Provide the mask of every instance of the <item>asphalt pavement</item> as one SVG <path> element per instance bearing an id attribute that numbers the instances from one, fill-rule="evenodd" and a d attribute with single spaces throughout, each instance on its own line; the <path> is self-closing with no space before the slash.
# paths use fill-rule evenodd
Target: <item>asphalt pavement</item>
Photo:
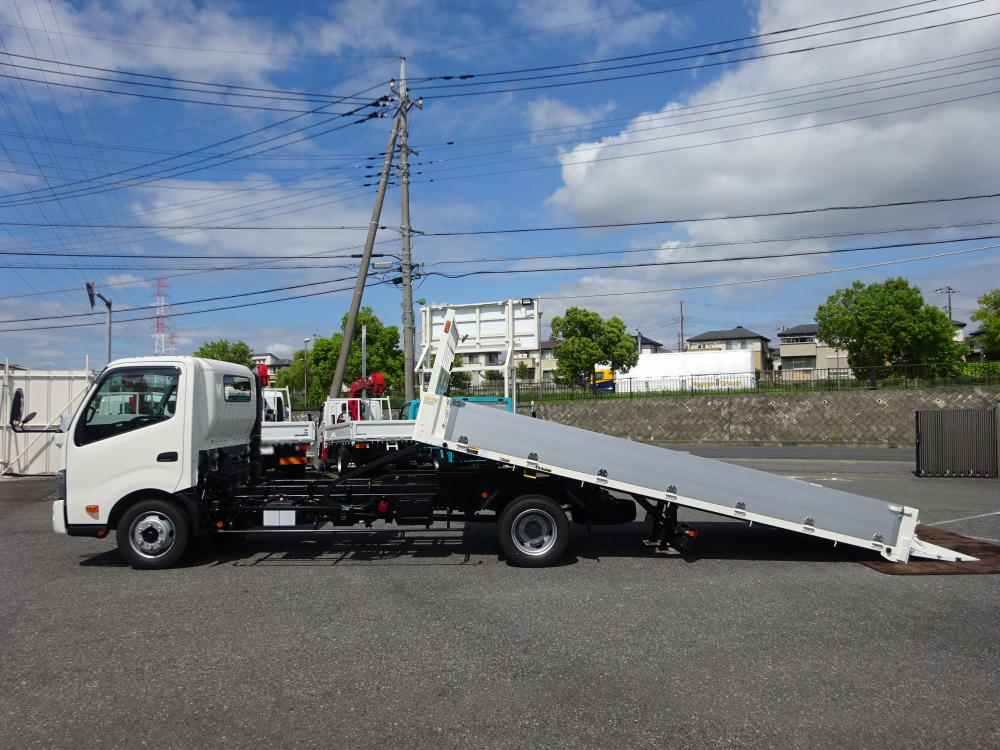
<path id="1" fill-rule="evenodd" d="M 50 531 L 52 479 L 0 479 L 0 748 L 416 748 L 999 748 L 1000 580 L 997 576 L 886 576 L 857 563 L 867 553 L 821 540 L 690 512 L 681 516 L 701 530 L 694 559 L 653 557 L 641 543 L 643 523 L 587 530 L 577 525 L 564 563 L 536 571 L 508 566 L 490 526 L 292 538 L 272 534 L 228 540 L 172 570 L 139 572 L 126 566 L 110 540 L 63 537 Z M 921 520 L 977 538 L 1000 540 L 1000 480 L 918 479 L 901 452 L 877 449 L 733 448 L 716 446 L 691 452 L 921 508 Z"/>

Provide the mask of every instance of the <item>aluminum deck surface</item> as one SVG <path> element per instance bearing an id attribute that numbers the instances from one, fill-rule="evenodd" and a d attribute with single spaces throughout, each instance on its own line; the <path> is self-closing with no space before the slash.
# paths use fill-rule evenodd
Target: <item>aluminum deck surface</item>
<path id="1" fill-rule="evenodd" d="M 865 540 L 879 533 L 888 545 L 896 540 L 901 518 L 898 507 L 882 501 L 750 469 L 525 416 L 453 401 L 444 435 L 450 446 L 463 442 L 489 453 L 488 458 L 516 457 L 524 459 L 535 453 L 540 467 L 558 475 L 560 468 L 591 475 L 597 480 L 599 470 L 607 471 L 607 479 L 644 487 L 660 498 L 670 485 L 675 486 L 679 504 L 683 505 L 685 497 L 717 505 L 730 516 L 738 501 L 745 504 L 745 511 L 800 525 L 811 517 L 816 528 Z"/>

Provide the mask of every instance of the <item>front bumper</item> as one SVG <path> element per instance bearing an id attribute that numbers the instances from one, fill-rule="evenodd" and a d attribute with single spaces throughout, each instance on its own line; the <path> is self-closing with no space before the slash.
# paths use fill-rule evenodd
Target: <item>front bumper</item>
<path id="1" fill-rule="evenodd" d="M 52 520 L 53 530 L 57 533 L 64 534 L 68 533 L 67 529 L 65 511 L 65 501 L 61 499 L 53 501 L 52 516 Z"/>

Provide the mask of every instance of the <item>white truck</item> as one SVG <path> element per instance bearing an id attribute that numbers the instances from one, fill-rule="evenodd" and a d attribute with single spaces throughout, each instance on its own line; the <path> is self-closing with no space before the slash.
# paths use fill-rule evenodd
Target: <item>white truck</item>
<path id="1" fill-rule="evenodd" d="M 288 388 L 262 388 L 263 408 L 263 422 L 261 434 L 261 457 L 265 470 L 275 469 L 286 476 L 302 478 L 310 457 L 313 453 L 316 440 L 316 424 L 311 421 L 291 421 L 291 400 Z"/>
<path id="2" fill-rule="evenodd" d="M 754 352 L 750 350 L 716 351 L 709 350 L 672 353 L 643 353 L 639 358 L 637 365 L 626 373 L 616 372 L 614 377 L 616 393 L 641 393 L 650 391 L 683 390 L 694 393 L 700 392 L 752 390 L 756 387 L 757 377 L 755 373 Z"/>
<path id="3" fill-rule="evenodd" d="M 458 337 L 450 314 L 416 421 L 406 422 L 413 445 L 334 479 L 283 480 L 263 475 L 260 463 L 263 403 L 259 380 L 243 366 L 189 357 L 138 358 L 112 362 L 95 382 L 73 418 L 64 441 L 51 522 L 58 533 L 104 538 L 115 530 L 119 551 L 136 568 L 164 568 L 173 564 L 202 535 L 265 532 L 321 533 L 359 524 L 391 523 L 429 527 L 435 520 L 495 523 L 501 547 L 513 564 L 534 568 L 556 562 L 566 549 L 572 521 L 584 527 L 634 521 L 638 505 L 653 519 L 648 543 L 658 550 L 688 548 L 698 531 L 677 520 L 677 507 L 693 508 L 740 521 L 755 522 L 872 551 L 902 564 L 912 555 L 952 561 L 974 559 L 917 538 L 918 510 L 787 478 L 447 398 L 448 383 Z M 106 396 L 127 390 L 142 394 L 149 407 L 145 414 L 104 414 L 99 406 Z M 409 450 L 415 455 L 427 445 L 453 453 L 454 461 L 405 469 L 391 466 Z M 39 431 L 26 426 L 32 415 L 23 416 L 23 394 L 17 390 L 9 414 L 13 431 Z"/>

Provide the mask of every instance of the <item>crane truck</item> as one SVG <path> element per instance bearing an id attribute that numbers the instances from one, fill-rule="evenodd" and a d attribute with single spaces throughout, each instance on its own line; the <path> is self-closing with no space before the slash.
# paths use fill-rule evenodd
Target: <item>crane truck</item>
<path id="1" fill-rule="evenodd" d="M 362 422 L 366 424 L 391 419 L 392 413 L 389 398 L 384 396 L 387 387 L 382 373 L 371 373 L 350 384 L 348 398 L 329 398 L 324 402 L 320 425 L 320 456 L 322 461 L 336 466 L 337 473 L 342 473 L 351 466 L 382 456 L 389 450 L 395 450 L 398 446 L 382 440 L 373 442 L 357 439 L 351 432 L 351 426 Z M 339 425 L 341 429 L 338 440 L 330 435 Z M 370 388 L 371 396 L 367 393 Z"/>
<path id="2" fill-rule="evenodd" d="M 51 523 L 59 534 L 104 538 L 114 531 L 121 555 L 137 569 L 165 568 L 177 562 L 199 537 L 210 534 L 244 534 L 252 532 L 321 533 L 345 526 L 397 524 L 429 528 L 437 520 L 494 523 L 502 550 L 516 566 L 539 567 L 555 563 L 567 548 L 571 521 L 578 527 L 631 522 L 639 506 L 653 519 L 648 543 L 658 550 L 689 548 L 698 531 L 677 519 L 678 507 L 693 508 L 750 524 L 754 522 L 872 551 L 891 561 L 906 563 L 912 555 L 950 561 L 975 559 L 917 538 L 919 510 L 749 469 L 448 398 L 446 394 L 459 336 L 450 310 L 416 420 L 407 423 L 414 456 L 426 445 L 453 452 L 455 461 L 402 469 L 392 465 L 399 456 L 386 456 L 335 478 L 286 479 L 264 475 L 261 465 L 262 392 L 260 380 L 244 366 L 190 357 L 135 358 L 113 361 L 93 384 L 64 437 Z M 146 407 L 140 415 L 101 409 L 104 399 L 127 390 L 140 395 Z M 23 394 L 17 390 L 10 411 L 11 427 L 18 432 L 34 431 L 23 414 Z"/>

